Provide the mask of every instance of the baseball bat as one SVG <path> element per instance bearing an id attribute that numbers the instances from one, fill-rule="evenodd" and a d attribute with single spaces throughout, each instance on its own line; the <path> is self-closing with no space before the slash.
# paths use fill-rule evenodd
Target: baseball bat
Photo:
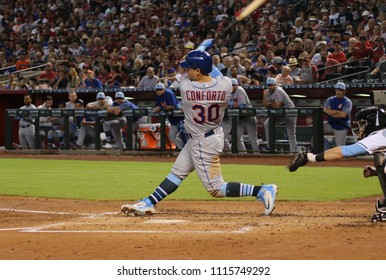
<path id="1" fill-rule="evenodd" d="M 237 16 L 235 21 L 234 21 L 222 31 L 222 34 L 217 38 L 220 38 L 225 34 L 232 28 L 237 24 L 237 22 L 241 21 L 247 17 L 253 12 L 260 7 L 267 1 L 265 0 L 254 0 L 243 10 L 242 11 L 239 16 Z"/>
<path id="2" fill-rule="evenodd" d="M 237 15 L 236 21 L 240 21 L 244 19 L 250 15 L 250 14 L 263 5 L 266 1 L 267 0 L 254 0 L 243 10 L 242 11 L 238 17 Z"/>

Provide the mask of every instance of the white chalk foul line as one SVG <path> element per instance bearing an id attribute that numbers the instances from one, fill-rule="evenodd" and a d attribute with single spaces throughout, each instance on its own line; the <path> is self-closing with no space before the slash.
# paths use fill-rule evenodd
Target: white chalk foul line
<path id="1" fill-rule="evenodd" d="M 241 234 L 246 233 L 252 230 L 252 227 L 244 227 L 239 229 L 228 231 L 215 231 L 201 230 L 203 231 L 195 230 L 169 230 L 171 231 L 163 230 L 50 230 L 35 228 L 25 229 L 21 230 L 21 232 L 44 233 L 136 233 L 149 234 L 170 233 L 193 234 Z"/>
<path id="2" fill-rule="evenodd" d="M 69 212 L 48 211 L 38 210 L 14 209 L 16 208 L 0 208 L 0 212 L 13 212 L 28 213 L 41 214 L 64 215 L 72 215 L 84 217 L 92 219 L 109 215 L 116 215 L 120 213 L 121 212 L 107 212 L 96 214 L 85 213 Z M 61 226 L 70 224 L 74 224 L 74 221 L 70 221 L 66 222 L 54 223 L 33 227 L 8 228 L 0 228 L 0 231 L 10 231 L 31 232 L 38 232 L 45 229 L 57 226 Z"/>
<path id="3" fill-rule="evenodd" d="M 45 225 L 34 227 L 29 227 L 11 228 L 0 228 L 0 231 L 17 231 L 22 232 L 35 231 L 35 232 L 49 228 L 55 226 L 60 226 L 68 224 L 66 223 L 56 223 L 43 226 Z"/>
<path id="4" fill-rule="evenodd" d="M 106 212 L 98 214 L 83 213 L 71 212 L 61 212 L 53 211 L 33 210 L 18 209 L 12 208 L 0 208 L 0 212 L 15 212 L 28 213 L 43 214 L 62 215 L 74 215 L 90 217 L 96 217 L 108 215 L 115 215 L 121 213 L 119 212 Z"/>

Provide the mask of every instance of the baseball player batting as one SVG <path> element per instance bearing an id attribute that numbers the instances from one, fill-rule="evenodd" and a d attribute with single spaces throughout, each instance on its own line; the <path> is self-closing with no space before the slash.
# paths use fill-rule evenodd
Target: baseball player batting
<path id="1" fill-rule="evenodd" d="M 383 199 L 377 199 L 375 205 L 376 212 L 372 217 L 372 222 L 381 221 L 386 221 L 386 158 L 385 154 L 386 148 L 386 113 L 383 109 L 376 107 L 369 107 L 359 111 L 355 116 L 352 126 L 353 135 L 357 136 L 358 141 L 354 144 L 335 147 L 318 154 L 314 154 L 303 150 L 295 154 L 288 167 L 290 172 L 294 172 L 300 167 L 305 165 L 310 162 L 315 163 L 323 161 L 328 161 L 345 158 L 349 158 L 364 155 L 374 155 L 373 160 L 375 167 L 366 166 L 363 172 L 364 177 L 378 176 L 379 181 L 384 197 Z"/>
<path id="2" fill-rule="evenodd" d="M 166 197 L 175 191 L 189 174 L 195 170 L 206 190 L 214 197 L 230 197 L 253 196 L 262 201 L 264 205 L 263 215 L 270 215 L 274 209 L 278 186 L 271 184 L 259 186 L 237 182 L 225 182 L 222 175 L 219 156 L 222 151 L 224 143 L 224 135 L 221 127 L 221 123 L 232 93 L 232 85 L 229 77 L 218 76 L 213 78 L 209 75 L 212 70 L 212 58 L 206 51 L 198 50 L 192 50 L 180 64 L 187 69 L 187 75 L 180 80 L 180 90 L 185 118 L 185 126 L 190 138 L 179 154 L 170 172 L 150 196 L 135 203 L 123 205 L 121 211 L 128 215 L 147 215 L 155 213 L 155 206 Z"/>

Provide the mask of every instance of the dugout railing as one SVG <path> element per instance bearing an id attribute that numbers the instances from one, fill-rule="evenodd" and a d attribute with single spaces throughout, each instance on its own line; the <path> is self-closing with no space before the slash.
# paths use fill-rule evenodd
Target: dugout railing
<path id="1" fill-rule="evenodd" d="M 13 122 L 23 117 L 30 117 L 34 119 L 35 131 L 35 149 L 40 149 L 41 146 L 39 132 L 39 117 L 56 117 L 64 119 L 64 149 L 70 149 L 70 117 L 83 117 L 85 116 L 94 117 L 96 122 L 95 129 L 95 149 L 99 151 L 102 147 L 99 135 L 101 131 L 101 121 L 108 116 L 105 110 L 98 111 L 88 110 L 50 109 L 52 110 L 35 109 L 33 110 L 11 109 L 5 110 L 5 147 L 8 151 L 13 149 Z M 297 117 L 312 117 L 312 142 L 310 144 L 315 152 L 321 152 L 323 149 L 323 108 L 317 107 L 288 108 L 272 109 L 258 108 L 228 109 L 225 115 L 230 117 L 232 126 L 231 135 L 232 144 L 237 142 L 237 123 L 238 117 L 243 117 L 252 116 L 270 118 L 273 120 L 269 122 L 269 134 L 273 136 L 269 140 L 270 153 L 275 153 L 275 146 L 276 142 L 275 135 L 275 118 L 284 116 Z M 158 117 L 160 122 L 160 151 L 166 151 L 166 122 L 168 116 L 180 116 L 184 114 L 178 110 L 170 112 L 162 112 L 155 115 L 151 109 L 134 109 L 122 111 L 122 115 L 127 118 L 126 141 L 126 150 L 130 151 L 133 150 L 133 141 L 132 136 L 133 132 L 133 117 L 140 116 L 151 116 Z M 238 153 L 237 145 L 232 145 L 231 153 Z"/>

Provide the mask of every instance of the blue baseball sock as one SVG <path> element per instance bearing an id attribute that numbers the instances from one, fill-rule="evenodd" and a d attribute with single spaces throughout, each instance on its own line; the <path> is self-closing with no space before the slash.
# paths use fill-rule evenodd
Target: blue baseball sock
<path id="1" fill-rule="evenodd" d="M 172 193 L 178 188 L 182 181 L 181 179 L 174 175 L 175 174 L 170 173 L 147 199 L 149 199 L 153 205 L 155 205 L 162 200 L 167 196 Z"/>
<path id="2" fill-rule="evenodd" d="M 229 183 L 224 183 L 221 189 L 223 194 L 227 197 L 234 197 L 253 196 L 257 196 L 258 193 L 262 186 L 258 186 L 247 184 L 236 182 L 227 182 Z"/>

